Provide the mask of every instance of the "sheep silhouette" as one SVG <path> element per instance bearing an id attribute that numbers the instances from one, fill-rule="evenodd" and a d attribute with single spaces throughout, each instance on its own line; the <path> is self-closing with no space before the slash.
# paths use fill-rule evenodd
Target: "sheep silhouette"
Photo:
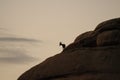
<path id="1" fill-rule="evenodd" d="M 66 45 L 61 42 L 60 41 L 59 46 L 62 46 L 63 49 L 67 48 L 66 47 Z"/>

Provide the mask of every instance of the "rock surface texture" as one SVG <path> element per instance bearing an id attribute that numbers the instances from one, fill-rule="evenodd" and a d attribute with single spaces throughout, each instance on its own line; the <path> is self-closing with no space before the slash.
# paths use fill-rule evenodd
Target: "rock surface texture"
<path id="1" fill-rule="evenodd" d="M 51 57 L 47 59 L 41 63 L 35 66 L 21 75 L 18 79 L 19 80 L 120 80 L 120 18 L 115 18 L 117 19 L 113 19 L 105 21 L 101 23 L 92 31 L 86 32 L 77 37 L 74 42 L 67 46 L 61 53 Z"/>

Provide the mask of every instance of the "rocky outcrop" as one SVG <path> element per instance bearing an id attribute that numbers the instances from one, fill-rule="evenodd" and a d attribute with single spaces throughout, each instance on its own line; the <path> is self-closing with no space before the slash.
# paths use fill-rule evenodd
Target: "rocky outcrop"
<path id="1" fill-rule="evenodd" d="M 18 79 L 19 80 L 120 80 L 120 62 L 119 64 L 120 58 L 120 24 L 120 18 L 116 18 L 118 19 L 114 19 L 108 20 L 99 24 L 95 30 L 84 33 L 80 35 L 76 38 L 74 42 L 67 46 L 61 53 L 47 59 L 43 62 L 39 64 L 22 74 Z"/>
<path id="2" fill-rule="evenodd" d="M 116 19 L 111 19 L 103 22 L 98 25 L 95 29 L 96 34 L 98 34 L 104 31 L 118 29 L 116 30 L 120 30 L 120 18 L 114 18 Z"/>
<path id="3" fill-rule="evenodd" d="M 93 32 L 94 31 L 90 31 L 86 32 L 78 36 L 74 41 L 74 43 L 80 42 L 81 41 L 87 38 L 91 37 L 91 35 Z"/>
<path id="4" fill-rule="evenodd" d="M 102 32 L 102 33 L 97 36 L 97 45 L 100 46 L 107 46 L 116 45 L 120 44 L 120 30 L 116 30 L 118 29 L 114 30 L 111 30 Z"/>

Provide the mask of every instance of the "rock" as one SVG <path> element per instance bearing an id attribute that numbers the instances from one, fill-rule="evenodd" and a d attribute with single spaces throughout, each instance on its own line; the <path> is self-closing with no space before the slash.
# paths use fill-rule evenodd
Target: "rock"
<path id="1" fill-rule="evenodd" d="M 98 25 L 96 29 L 92 31 L 84 33 L 76 38 L 74 42 L 69 45 L 60 53 L 47 59 L 41 63 L 33 67 L 27 71 L 22 74 L 18 79 L 19 80 L 120 80 L 120 28 L 120 19 L 118 18 L 116 19 L 114 19 L 106 21 Z"/>
<path id="2" fill-rule="evenodd" d="M 94 31 L 96 32 L 94 34 L 96 35 L 104 31 L 113 30 L 115 29 L 120 30 L 120 18 L 114 18 L 116 19 L 111 19 L 103 22 L 98 25 L 95 29 Z"/>
<path id="3" fill-rule="evenodd" d="M 80 47 L 91 47 L 96 46 L 96 40 L 95 42 L 96 39 L 93 34 L 93 31 L 89 31 L 87 32 L 86 32 L 80 35 L 75 39 L 74 43 L 78 43 L 82 46 Z"/>
<path id="4" fill-rule="evenodd" d="M 67 46 L 64 50 L 64 51 L 69 50 L 76 49 L 74 48 L 87 47 L 91 47 L 96 46 L 96 38 L 94 38 L 93 33 L 93 31 L 89 31 L 87 32 L 86 32 L 82 34 L 79 35 L 74 41 L 74 42 Z"/>
<path id="5" fill-rule="evenodd" d="M 114 79 L 109 79 L 113 77 L 109 75 L 115 74 L 119 75 L 116 80 L 118 80 L 120 79 L 120 74 L 119 74 L 120 70 L 120 62 L 119 64 L 120 58 L 120 46 L 115 46 L 111 47 L 108 47 L 86 48 L 82 49 L 82 48 L 77 50 L 70 53 L 65 52 L 67 53 L 58 54 L 54 56 L 49 58 L 42 63 L 34 67 L 28 71 L 23 74 L 18 80 L 55 80 L 53 79 L 58 80 L 74 80 L 76 79 L 71 79 L 73 76 L 73 78 L 77 77 L 79 78 L 75 80 L 79 80 L 84 77 L 85 79 L 82 80 L 85 80 L 87 77 L 85 76 L 89 76 L 90 79 L 94 79 L 94 77 L 98 79 L 97 80 L 101 78 L 97 77 L 98 76 L 103 76 L 102 79 L 102 80 L 106 80 L 107 77 L 109 80 L 113 80 Z M 90 76 L 91 75 L 93 76 Z M 65 78 L 67 79 L 64 79 Z"/>
<path id="6" fill-rule="evenodd" d="M 108 46 L 109 44 L 109 46 L 113 45 L 117 45 L 120 44 L 120 30 L 111 30 L 109 31 L 105 31 L 98 35 L 97 38 L 97 45 L 100 46 Z"/>
<path id="7" fill-rule="evenodd" d="M 82 34 L 81 34 L 74 40 L 74 44 L 76 42 L 81 42 L 79 41 L 83 42 L 81 41 L 89 37 L 90 37 L 93 31 L 89 31 L 87 32 L 86 32 Z"/>

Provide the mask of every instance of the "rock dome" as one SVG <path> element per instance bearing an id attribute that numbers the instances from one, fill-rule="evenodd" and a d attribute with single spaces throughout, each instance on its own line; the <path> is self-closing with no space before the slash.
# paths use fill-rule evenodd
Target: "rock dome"
<path id="1" fill-rule="evenodd" d="M 115 18 L 117 19 L 113 19 L 105 21 L 99 24 L 95 29 L 95 30 L 83 33 L 83 34 L 78 36 L 75 40 L 74 42 L 69 45 L 60 53 L 47 59 L 41 63 L 33 67 L 27 71 L 22 74 L 18 79 L 19 80 L 120 80 L 120 18 Z"/>

